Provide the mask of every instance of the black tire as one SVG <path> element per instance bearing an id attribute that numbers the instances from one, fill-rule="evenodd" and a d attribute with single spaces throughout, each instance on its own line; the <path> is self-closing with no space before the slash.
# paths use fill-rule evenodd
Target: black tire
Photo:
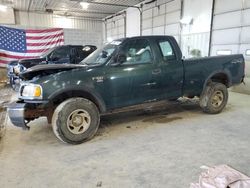
<path id="1" fill-rule="evenodd" d="M 16 85 L 14 79 L 14 77 L 12 76 L 10 76 L 9 80 L 11 88 L 14 90 L 16 89 Z"/>
<path id="2" fill-rule="evenodd" d="M 55 110 L 52 119 L 52 126 L 55 136 L 63 142 L 71 144 L 80 144 L 90 139 L 94 136 L 98 129 L 100 121 L 100 117 L 99 112 L 95 104 L 88 100 L 83 98 L 71 98 L 61 103 Z M 80 125 L 73 125 L 74 123 L 77 124 L 82 124 Z M 79 123 L 78 117 L 81 119 Z M 88 125 L 81 125 L 84 123 Z M 77 123 L 74 122 L 77 121 Z"/>
<path id="3" fill-rule="evenodd" d="M 207 87 L 204 90 L 200 98 L 200 105 L 204 112 L 206 113 L 213 114 L 217 114 L 221 112 L 225 107 L 228 101 L 228 92 L 227 87 L 224 85 L 225 84 L 212 82 L 213 83 L 209 83 Z"/>

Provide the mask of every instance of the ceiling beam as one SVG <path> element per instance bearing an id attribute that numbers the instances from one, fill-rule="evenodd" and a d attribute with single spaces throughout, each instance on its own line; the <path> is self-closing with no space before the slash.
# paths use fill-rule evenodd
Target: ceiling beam
<path id="1" fill-rule="evenodd" d="M 45 9 L 50 9 L 54 11 L 59 11 L 70 12 L 74 13 L 73 12 L 79 13 L 83 13 L 96 14 L 111 15 L 116 13 L 113 12 L 104 12 L 90 11 L 83 11 L 85 10 L 82 11 L 78 10 L 64 9 L 57 9 L 51 8 L 47 8 Z M 42 10 L 38 10 L 36 11 L 40 11 Z"/>
<path id="2" fill-rule="evenodd" d="M 136 6 L 127 5 L 121 4 L 107 3 L 99 2 L 87 1 L 87 3 L 92 4 L 100 5 L 115 6 L 123 7 L 130 8 L 130 7 L 135 8 L 139 8 Z M 69 0 L 72 1 L 83 2 L 81 0 Z"/>

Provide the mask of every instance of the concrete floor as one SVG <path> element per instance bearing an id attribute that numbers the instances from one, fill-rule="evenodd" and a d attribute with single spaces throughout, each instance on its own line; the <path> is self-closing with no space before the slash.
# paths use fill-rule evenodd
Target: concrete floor
<path id="1" fill-rule="evenodd" d="M 40 119 L 32 123 L 31 131 L 25 132 L 12 126 L 8 122 L 6 135 L 0 142 L 0 187 L 99 187 L 127 187 L 142 187 L 187 188 L 191 182 L 197 182 L 201 171 L 199 167 L 203 165 L 212 166 L 222 164 L 227 164 L 250 176 L 250 96 L 231 92 L 229 103 L 224 112 L 218 115 L 203 114 L 197 105 L 189 102 L 174 106 L 170 105 L 164 109 L 154 111 L 149 113 L 137 112 L 109 116 L 102 119 L 101 127 L 96 137 L 87 143 L 75 146 L 64 144 L 56 139 L 49 125 L 46 125 L 45 119 Z"/>

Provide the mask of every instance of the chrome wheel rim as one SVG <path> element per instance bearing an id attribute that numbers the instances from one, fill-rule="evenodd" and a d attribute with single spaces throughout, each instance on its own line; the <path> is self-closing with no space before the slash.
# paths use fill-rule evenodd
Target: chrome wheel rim
<path id="1" fill-rule="evenodd" d="M 67 127 L 70 132 L 76 135 L 78 135 L 84 133 L 90 127 L 91 119 L 91 118 L 88 112 L 84 110 L 80 109 L 74 111 L 68 116 L 67 121 Z"/>
<path id="2" fill-rule="evenodd" d="M 217 91 L 213 94 L 212 98 L 212 102 L 211 100 L 212 105 L 216 108 L 220 107 L 223 102 L 224 98 L 224 95 L 222 91 Z"/>

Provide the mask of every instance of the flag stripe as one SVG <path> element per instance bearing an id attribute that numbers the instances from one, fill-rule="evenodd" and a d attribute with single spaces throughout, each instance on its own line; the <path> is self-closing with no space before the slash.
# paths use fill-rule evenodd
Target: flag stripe
<path id="1" fill-rule="evenodd" d="M 29 40 L 41 40 L 48 39 L 52 39 L 56 37 L 63 37 L 63 33 L 59 33 L 61 34 L 50 35 L 44 36 L 38 36 L 40 35 L 34 36 L 26 36 L 26 39 Z"/>
<path id="2" fill-rule="evenodd" d="M 42 29 L 38 30 L 28 29 L 27 28 L 26 33 L 39 33 L 37 34 L 46 33 L 53 32 L 62 31 L 62 29 L 60 28 L 54 28 L 52 29 L 46 29 L 40 30 Z"/>
<path id="3" fill-rule="evenodd" d="M 35 53 L 31 51 L 32 50 L 47 50 L 54 47 L 58 46 L 59 44 L 62 45 L 63 45 L 63 42 L 59 43 L 57 43 L 45 46 L 27 46 L 27 53 Z M 38 52 L 34 52 L 36 53 Z"/>
<path id="4" fill-rule="evenodd" d="M 45 43 L 58 40 L 61 39 L 64 41 L 64 39 L 61 35 L 60 37 L 57 37 L 49 39 L 37 40 L 27 40 L 26 42 L 30 44 L 33 43 L 38 43 L 42 42 Z"/>
<path id="5" fill-rule="evenodd" d="M 58 28 L 48 29 L 44 29 L 40 30 L 30 29 L 26 30 L 9 28 L 4 26 L 0 26 L 0 36 L 2 43 L 0 43 L 0 64 L 5 64 L 9 61 L 20 59 L 29 58 L 35 58 L 41 56 L 45 52 L 50 49 L 56 46 L 64 45 L 64 34 L 63 29 Z M 10 36 L 13 40 L 7 40 Z M 23 36 L 25 38 L 19 38 Z"/>
<path id="6" fill-rule="evenodd" d="M 54 41 L 45 42 L 41 43 L 29 43 L 28 41 L 27 46 L 31 47 L 34 46 L 46 46 L 59 43 L 62 42 L 64 42 L 64 39 L 60 38 Z"/>
<path id="7" fill-rule="evenodd" d="M 9 61 L 3 60 L 1 60 L 0 58 L 0 64 L 6 64 L 10 61 L 8 60 Z"/>

